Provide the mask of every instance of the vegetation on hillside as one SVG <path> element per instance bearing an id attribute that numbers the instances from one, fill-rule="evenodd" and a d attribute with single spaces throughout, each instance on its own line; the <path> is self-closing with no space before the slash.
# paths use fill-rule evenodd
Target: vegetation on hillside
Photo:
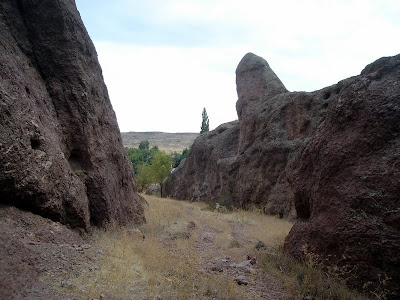
<path id="1" fill-rule="evenodd" d="M 160 151 L 157 146 L 155 146 L 151 148 L 149 148 L 149 143 L 146 139 L 146 141 L 141 141 L 138 148 L 133 148 L 127 147 L 125 148 L 128 154 L 129 158 L 132 163 L 135 174 L 138 174 L 138 170 L 141 165 L 147 164 L 151 163 L 152 158 L 154 157 L 156 153 Z"/>
<path id="2" fill-rule="evenodd" d="M 175 152 L 181 153 L 183 149 L 188 148 L 192 145 L 195 139 L 199 136 L 199 132 L 195 133 L 177 133 L 155 132 L 121 132 L 124 147 L 131 147 L 138 148 L 140 142 L 145 140 L 149 141 L 150 148 L 155 145 L 161 150 L 166 152 L 168 154 Z"/>
<path id="3" fill-rule="evenodd" d="M 174 168 L 178 166 L 182 159 L 186 158 L 189 152 L 189 149 L 184 149 L 181 154 L 176 152 L 170 155 L 163 151 L 159 150 L 158 145 L 150 148 L 149 143 L 146 139 L 140 143 L 138 148 L 125 148 L 132 163 L 134 171 L 136 175 L 139 190 L 141 191 L 147 185 L 155 183 L 160 183 L 167 177 L 171 170 L 171 168 Z"/>

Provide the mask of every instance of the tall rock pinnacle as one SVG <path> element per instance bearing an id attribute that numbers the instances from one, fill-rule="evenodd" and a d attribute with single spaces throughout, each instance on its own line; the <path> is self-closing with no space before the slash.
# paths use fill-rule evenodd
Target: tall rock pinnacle
<path id="1" fill-rule="evenodd" d="M 250 103 L 255 102 L 264 101 L 264 100 L 275 96 L 282 93 L 288 92 L 284 85 L 268 64 L 266 60 L 252 53 L 247 53 L 240 62 L 236 70 L 236 79 L 238 98 L 236 106 L 239 119 L 240 120 L 245 109 Z"/>

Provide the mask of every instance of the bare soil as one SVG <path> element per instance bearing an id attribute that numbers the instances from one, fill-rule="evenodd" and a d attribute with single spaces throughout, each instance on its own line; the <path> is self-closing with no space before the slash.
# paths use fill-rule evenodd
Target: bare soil
<path id="1" fill-rule="evenodd" d="M 84 270 L 91 271 L 96 267 L 96 263 L 99 257 L 99 253 L 95 245 L 90 243 L 77 232 L 71 230 L 61 224 L 28 212 L 23 211 L 13 207 L 0 206 L 0 295 L 0 299 L 77 299 L 69 292 L 72 287 L 69 281 L 80 274 Z"/>
<path id="2" fill-rule="evenodd" d="M 289 299 L 283 287 L 282 283 L 276 278 L 262 270 L 259 264 L 257 264 L 257 255 L 254 253 L 249 253 L 246 248 L 238 252 L 242 255 L 235 255 L 236 257 L 229 256 L 226 248 L 219 245 L 216 241 L 216 237 L 218 230 L 212 228 L 203 220 L 194 216 L 193 219 L 198 227 L 198 237 L 196 241 L 196 255 L 199 261 L 198 268 L 206 275 L 212 272 L 228 280 L 233 280 L 239 276 L 244 276 L 248 283 L 240 286 L 246 296 L 246 299 L 268 299 L 272 300 L 285 299 Z M 251 245 L 255 242 L 248 239 L 245 227 L 241 226 L 234 222 L 230 222 L 231 232 L 230 234 L 238 245 Z M 255 259 L 255 264 L 245 267 L 233 267 L 250 259 L 251 258 Z M 222 268 L 221 265 L 227 265 Z M 198 299 L 202 298 L 209 299 L 203 297 L 197 298 Z"/>

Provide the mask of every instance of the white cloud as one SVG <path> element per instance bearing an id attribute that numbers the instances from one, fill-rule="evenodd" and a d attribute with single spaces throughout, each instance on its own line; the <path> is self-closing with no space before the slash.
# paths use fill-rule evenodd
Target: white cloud
<path id="1" fill-rule="evenodd" d="M 235 105 L 236 101 L 235 68 L 245 53 L 250 51 L 265 58 L 289 90 L 302 90 L 311 91 L 333 84 L 342 79 L 359 74 L 364 66 L 380 57 L 398 54 L 400 47 L 400 20 L 400 1 L 375 1 L 347 0 L 331 1 L 321 0 L 291 1 L 272 1 L 250 0 L 246 1 L 226 0 L 180 1 L 176 0 L 132 1 L 124 0 L 121 5 L 124 16 L 130 16 L 132 20 L 140 19 L 142 23 L 136 24 L 135 30 L 142 31 L 141 39 L 135 42 L 135 35 L 127 42 L 111 42 L 112 38 L 94 39 L 111 99 L 122 131 L 199 131 L 202 107 L 206 107 L 212 128 L 236 118 Z M 154 43 L 160 37 L 164 37 L 160 43 Z M 127 29 L 122 25 L 118 25 L 121 31 Z M 106 14 L 101 17 L 108 23 Z M 146 39 L 154 44 L 145 44 Z"/>
<path id="2" fill-rule="evenodd" d="M 217 62 L 226 63 L 231 55 L 224 51 L 207 48 L 144 47 L 102 42 L 95 42 L 112 103 L 117 116 L 121 131 L 140 131 L 195 132 L 200 131 L 202 108 L 206 107 L 210 120 L 210 126 L 215 127 L 222 123 L 236 119 L 235 105 L 237 98 L 236 94 L 234 70 L 230 72 L 219 71 Z"/>

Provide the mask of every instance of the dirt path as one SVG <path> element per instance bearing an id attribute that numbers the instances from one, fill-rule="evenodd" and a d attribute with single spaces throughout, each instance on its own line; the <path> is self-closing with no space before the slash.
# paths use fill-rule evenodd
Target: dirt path
<path id="1" fill-rule="evenodd" d="M 240 247 L 234 249 L 227 247 L 223 244 L 219 244 L 217 238 L 218 234 L 226 234 L 223 229 L 218 229 L 210 227 L 207 221 L 200 215 L 193 214 L 192 208 L 188 208 L 186 212 L 193 220 L 196 225 L 197 238 L 195 244 L 197 262 L 197 266 L 206 277 L 211 273 L 215 274 L 227 280 L 235 281 L 235 279 L 242 277 L 242 282 L 237 283 L 246 296 L 246 299 L 268 299 L 272 300 L 285 299 L 289 299 L 279 280 L 268 274 L 257 263 L 257 256 L 255 252 L 249 254 L 244 248 L 241 252 Z M 236 245 L 247 245 L 252 242 L 247 238 L 245 226 L 241 226 L 235 222 L 230 221 L 229 224 L 229 234 Z M 199 299 L 197 296 L 192 299 Z"/>

